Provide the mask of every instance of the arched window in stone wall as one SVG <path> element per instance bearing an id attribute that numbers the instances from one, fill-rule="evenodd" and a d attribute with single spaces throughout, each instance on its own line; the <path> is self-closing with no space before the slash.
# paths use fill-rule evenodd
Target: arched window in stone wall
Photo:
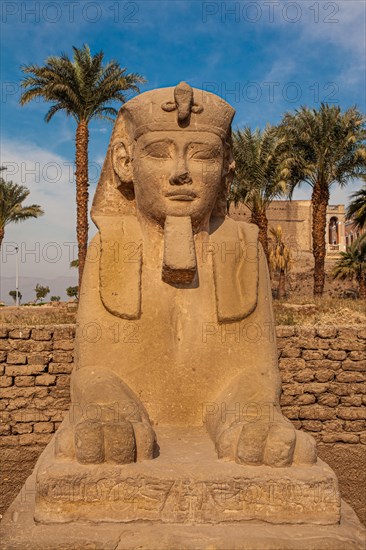
<path id="1" fill-rule="evenodd" d="M 328 240 L 329 244 L 334 245 L 340 244 L 339 243 L 339 222 L 337 217 L 334 216 L 330 218 L 329 223 Z"/>

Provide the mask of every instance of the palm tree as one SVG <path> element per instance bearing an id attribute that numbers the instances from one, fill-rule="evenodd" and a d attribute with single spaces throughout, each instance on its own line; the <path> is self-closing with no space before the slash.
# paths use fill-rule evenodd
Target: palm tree
<path id="1" fill-rule="evenodd" d="M 272 271 L 279 273 L 278 292 L 277 298 L 282 299 L 286 297 L 286 277 L 291 268 L 291 249 L 284 243 L 283 234 L 281 226 L 277 226 L 277 228 L 271 227 L 270 230 L 271 241 L 269 255 L 269 264 Z"/>
<path id="2" fill-rule="evenodd" d="M 360 299 L 366 300 L 366 235 L 363 235 L 357 239 L 348 247 L 347 246 L 346 252 L 340 252 L 340 257 L 332 271 L 333 278 L 337 278 L 342 280 L 349 279 L 351 280 L 356 279 L 359 285 L 359 295 Z"/>
<path id="3" fill-rule="evenodd" d="M 284 139 L 283 152 L 286 156 L 286 164 L 288 171 L 287 181 L 289 185 L 291 198 L 295 188 L 303 183 L 309 184 L 312 188 L 312 235 L 314 262 L 314 296 L 322 296 L 324 288 L 325 274 L 324 270 L 326 250 L 325 236 L 326 228 L 326 213 L 330 195 L 330 187 L 336 183 L 342 187 L 346 185 L 350 179 L 358 177 L 366 173 L 366 149 L 364 141 L 366 137 L 365 118 L 354 106 L 343 113 L 339 106 L 322 104 L 319 110 L 302 107 L 294 113 L 286 113 L 278 129 L 279 133 Z"/>
<path id="4" fill-rule="evenodd" d="M 366 185 L 351 195 L 352 200 L 347 209 L 346 216 L 348 220 L 352 219 L 355 229 L 361 230 L 366 227 Z M 366 182 L 366 176 L 361 176 L 362 180 L 363 178 Z"/>
<path id="5" fill-rule="evenodd" d="M 0 176 L 0 249 L 1 247 L 5 232 L 5 226 L 11 223 L 17 223 L 32 218 L 36 218 L 40 216 L 44 213 L 40 206 L 35 204 L 24 206 L 22 204 L 29 195 L 31 193 L 27 187 L 16 184 L 11 181 L 7 182 Z M 2 166 L 0 170 L 5 170 Z"/>
<path id="6" fill-rule="evenodd" d="M 268 237 L 268 221 L 266 212 L 268 207 L 273 200 L 282 196 L 286 191 L 286 183 L 283 177 L 283 167 L 280 156 L 278 153 L 281 142 L 277 136 L 274 128 L 268 125 L 263 131 L 257 129 L 253 132 L 249 127 L 233 132 L 233 151 L 236 164 L 236 170 L 228 200 L 234 202 L 235 206 L 240 202 L 244 203 L 251 212 L 250 221 L 259 227 L 259 238 L 268 261 L 269 256 Z"/>
<path id="7" fill-rule="evenodd" d="M 45 116 L 45 121 L 49 122 L 58 111 L 65 111 L 66 115 L 74 118 L 77 124 L 76 135 L 76 192 L 77 214 L 77 233 L 79 265 L 79 285 L 81 281 L 86 256 L 88 236 L 88 160 L 89 124 L 92 119 L 103 119 L 112 120 L 117 114 L 117 110 L 109 104 L 113 101 L 125 102 L 127 98 L 126 92 L 140 92 L 138 84 L 146 82 L 143 77 L 135 73 L 128 73 L 115 60 L 103 65 L 104 53 L 101 51 L 93 56 L 87 44 L 80 49 L 73 47 L 73 61 L 64 53 L 59 57 L 52 56 L 47 58 L 44 66 L 30 65 L 21 67 L 26 76 L 20 84 L 24 90 L 19 101 L 23 105 L 41 96 L 47 102 L 53 103 Z"/>

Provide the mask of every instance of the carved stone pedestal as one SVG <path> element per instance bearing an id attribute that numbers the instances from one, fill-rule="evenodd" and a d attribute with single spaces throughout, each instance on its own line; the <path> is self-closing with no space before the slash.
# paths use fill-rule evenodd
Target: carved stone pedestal
<path id="1" fill-rule="evenodd" d="M 46 523 L 78 521 L 114 522 L 149 521 L 165 523 L 194 523 L 199 524 L 254 520 L 261 520 L 271 523 L 286 523 L 337 524 L 340 518 L 340 499 L 337 480 L 333 471 L 319 459 L 315 465 L 274 468 L 266 466 L 246 466 L 218 459 L 212 442 L 203 428 L 169 428 L 156 429 L 160 448 L 160 456 L 153 460 L 123 465 L 104 464 L 100 465 L 83 465 L 66 460 L 55 460 L 53 443 L 42 456 L 37 467 L 37 481 L 35 519 L 39 522 Z"/>

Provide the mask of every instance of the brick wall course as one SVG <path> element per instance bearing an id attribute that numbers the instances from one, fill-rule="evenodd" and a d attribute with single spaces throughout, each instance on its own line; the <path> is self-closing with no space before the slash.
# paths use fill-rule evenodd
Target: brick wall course
<path id="1" fill-rule="evenodd" d="M 276 328 L 282 388 L 281 404 L 284 412 L 297 428 L 311 433 L 318 442 L 340 442 L 366 445 L 366 330 L 355 327 L 339 326 L 320 326 L 314 327 L 280 326 Z M 46 439 L 50 438 L 67 412 L 70 398 L 69 385 L 70 376 L 73 366 L 73 354 L 75 330 L 75 325 L 45 326 L 36 327 L 4 326 L 0 328 L 0 380 L 1 394 L 0 405 L 2 445 L 27 444 L 40 444 L 45 440 L 27 436 L 31 434 L 42 434 Z"/>

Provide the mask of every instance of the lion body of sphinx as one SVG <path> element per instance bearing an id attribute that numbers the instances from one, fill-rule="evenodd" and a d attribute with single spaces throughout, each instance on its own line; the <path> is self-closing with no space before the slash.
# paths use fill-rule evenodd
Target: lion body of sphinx
<path id="1" fill-rule="evenodd" d="M 141 316 L 134 320 L 124 319 L 108 311 L 101 300 L 99 261 L 86 261 L 78 315 L 76 370 L 102 368 L 110 369 L 130 388 L 145 408 L 154 425 L 201 425 L 207 412 L 220 408 L 225 416 L 238 414 L 238 407 L 248 413 L 263 414 L 263 408 L 278 405 L 280 387 L 272 307 L 269 297 L 269 277 L 264 256 L 239 260 L 260 262 L 264 267 L 258 270 L 258 296 L 255 310 L 243 319 L 224 323 L 218 322 L 212 261 L 212 250 L 204 247 L 210 237 L 206 234 L 195 237 L 199 281 L 185 288 L 164 283 L 161 278 L 162 244 L 160 254 L 153 248 L 149 250 L 147 242 L 143 243 L 144 251 L 141 274 Z M 100 238 L 97 234 L 91 248 L 91 256 L 100 258 Z M 235 232 L 237 223 L 230 220 L 231 231 Z M 240 223 L 241 231 L 249 224 Z M 100 398 L 104 390 L 100 387 Z M 238 237 L 233 234 L 232 242 Z"/>

